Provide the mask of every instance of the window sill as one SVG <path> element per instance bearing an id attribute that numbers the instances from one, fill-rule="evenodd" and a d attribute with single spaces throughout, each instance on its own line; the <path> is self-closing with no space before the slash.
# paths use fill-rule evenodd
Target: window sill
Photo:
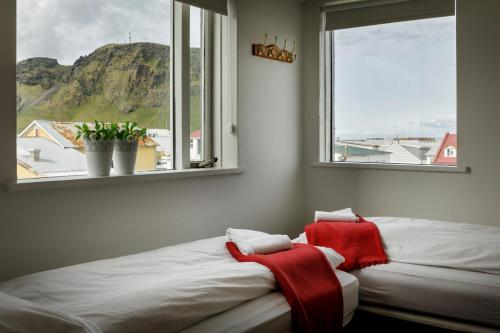
<path id="1" fill-rule="evenodd" d="M 163 171 L 141 172 L 132 175 L 101 177 L 78 176 L 66 177 L 42 178 L 34 179 L 18 180 L 17 182 L 5 184 L 9 191 L 27 191 L 43 189 L 66 188 L 96 185 L 123 184 L 147 181 L 156 181 L 207 176 L 212 176 L 243 173 L 243 168 L 208 168 L 206 169 L 195 169 L 177 170 Z"/>
<path id="2" fill-rule="evenodd" d="M 427 165 L 396 164 L 370 163 L 363 163 L 341 162 L 316 162 L 311 164 L 312 167 L 339 168 L 367 169 L 388 170 L 408 171 L 431 172 L 439 172 L 462 173 L 470 173 L 471 171 L 470 167 L 458 166 L 449 166 Z"/>

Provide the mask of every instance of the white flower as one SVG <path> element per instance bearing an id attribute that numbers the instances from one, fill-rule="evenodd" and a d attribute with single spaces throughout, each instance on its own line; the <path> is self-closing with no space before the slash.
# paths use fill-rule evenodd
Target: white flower
<path id="1" fill-rule="evenodd" d="M 133 129 L 132 133 L 136 136 L 138 136 L 140 133 L 140 129 L 138 128 L 134 128 L 136 129 Z"/>
<path id="2" fill-rule="evenodd" d="M 135 141 L 135 137 L 132 135 L 128 135 L 127 137 L 127 141 L 130 142 L 130 143 Z"/>
<path id="3" fill-rule="evenodd" d="M 97 133 L 91 133 L 89 136 L 90 139 L 95 140 L 97 139 L 98 135 Z"/>
<path id="4" fill-rule="evenodd" d="M 119 129 L 118 130 L 119 133 L 122 133 L 127 129 L 125 128 L 120 125 Z"/>

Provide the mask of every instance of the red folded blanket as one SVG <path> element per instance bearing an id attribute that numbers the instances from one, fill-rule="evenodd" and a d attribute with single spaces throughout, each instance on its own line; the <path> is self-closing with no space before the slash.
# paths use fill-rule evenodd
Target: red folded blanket
<path id="1" fill-rule="evenodd" d="M 282 291 L 291 307 L 294 332 L 338 332 L 342 331 L 343 313 L 343 304 L 342 287 L 324 254 L 313 246 L 306 244 L 294 244 L 291 250 L 264 255 L 243 255 L 234 243 L 228 241 L 226 245 L 229 251 L 238 262 L 256 262 L 267 267 L 273 272 Z"/>
<path id="2" fill-rule="evenodd" d="M 306 226 L 305 230 L 308 243 L 317 246 L 331 247 L 345 258 L 345 262 L 337 268 L 342 270 L 349 271 L 357 268 L 361 268 L 377 264 L 384 264 L 389 261 L 384 251 L 379 231 L 376 225 L 358 216 L 360 222 L 332 222 L 320 221 Z"/>

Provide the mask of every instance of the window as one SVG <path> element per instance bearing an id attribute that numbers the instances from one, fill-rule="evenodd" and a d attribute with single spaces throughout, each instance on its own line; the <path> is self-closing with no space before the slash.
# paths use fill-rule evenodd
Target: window
<path id="1" fill-rule="evenodd" d="M 445 157 L 456 157 L 456 151 L 454 147 L 450 146 L 448 146 L 447 148 L 446 146 L 445 153 Z"/>
<path id="2" fill-rule="evenodd" d="M 219 99 L 216 107 L 212 106 L 211 90 L 220 92 L 230 79 L 219 76 L 218 82 L 212 82 L 213 58 L 229 60 L 228 56 L 221 54 L 222 47 L 231 49 L 232 45 L 228 39 L 227 1 L 216 1 L 206 4 L 200 3 L 205 9 L 170 0 L 154 0 L 149 2 L 112 0 L 106 1 L 75 0 L 70 2 L 62 0 L 17 0 L 17 165 L 18 179 L 86 175 L 87 169 L 83 141 L 75 138 L 76 125 L 97 120 L 108 122 L 137 122 L 139 127 L 147 127 L 147 139 L 139 143 L 135 171 L 149 171 L 189 168 L 189 161 L 202 161 L 213 156 L 211 148 L 222 144 L 212 140 L 212 126 L 216 125 L 211 113 L 217 110 L 217 121 L 221 123 L 222 109 L 229 101 Z M 175 97 L 177 92 L 187 95 L 188 107 Z M 187 114 L 188 126 L 183 126 L 179 116 Z M 211 46 L 215 33 L 220 39 L 216 47 Z M 175 50 L 188 50 L 179 57 L 174 54 Z M 220 73 L 225 68 L 222 64 L 215 69 Z M 228 134 L 220 133 L 218 141 Z"/>
<path id="3" fill-rule="evenodd" d="M 414 164 L 437 164 L 439 151 L 445 139 L 456 140 L 456 32 L 453 2 L 446 1 L 440 2 L 427 0 L 370 7 L 336 8 L 326 13 L 325 52 L 325 102 L 326 121 L 324 155 L 326 161 L 337 162 Z M 447 154 L 455 160 L 447 160 L 447 165 L 456 165 L 456 151 L 452 148 Z M 448 6 L 444 11 L 440 8 L 435 9 L 434 4 Z"/>
<path id="4" fill-rule="evenodd" d="M 195 7 L 190 7 L 190 54 L 191 58 L 190 63 L 190 137 L 193 142 L 199 141 L 201 144 L 194 144 L 190 150 L 190 159 L 193 161 L 199 161 L 203 159 L 203 155 L 201 149 L 197 146 L 201 146 L 203 129 L 202 128 L 204 111 L 202 101 L 203 92 L 204 84 L 203 86 L 202 68 L 204 67 L 203 60 L 203 21 L 202 10 Z"/>

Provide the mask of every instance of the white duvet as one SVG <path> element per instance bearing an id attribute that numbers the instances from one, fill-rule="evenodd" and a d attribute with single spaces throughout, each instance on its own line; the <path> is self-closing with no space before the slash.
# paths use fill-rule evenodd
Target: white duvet
<path id="1" fill-rule="evenodd" d="M 124 257 L 93 262 L 29 275 L 0 284 L 0 322 L 0 331 L 9 333 L 9 326 L 17 324 L 22 328 L 21 332 L 37 332 L 36 327 L 47 327 L 53 332 L 174 332 L 189 326 L 209 316 L 229 309 L 245 301 L 259 297 L 275 289 L 275 278 L 268 268 L 256 263 L 240 263 L 235 261 L 226 249 L 224 237 L 217 237 Z"/>
<path id="2" fill-rule="evenodd" d="M 370 217 L 366 219 L 374 222 L 380 230 L 385 250 L 391 261 L 414 264 L 445 267 L 500 275 L 500 228 L 462 223 L 446 222 L 422 219 L 386 217 Z"/>

